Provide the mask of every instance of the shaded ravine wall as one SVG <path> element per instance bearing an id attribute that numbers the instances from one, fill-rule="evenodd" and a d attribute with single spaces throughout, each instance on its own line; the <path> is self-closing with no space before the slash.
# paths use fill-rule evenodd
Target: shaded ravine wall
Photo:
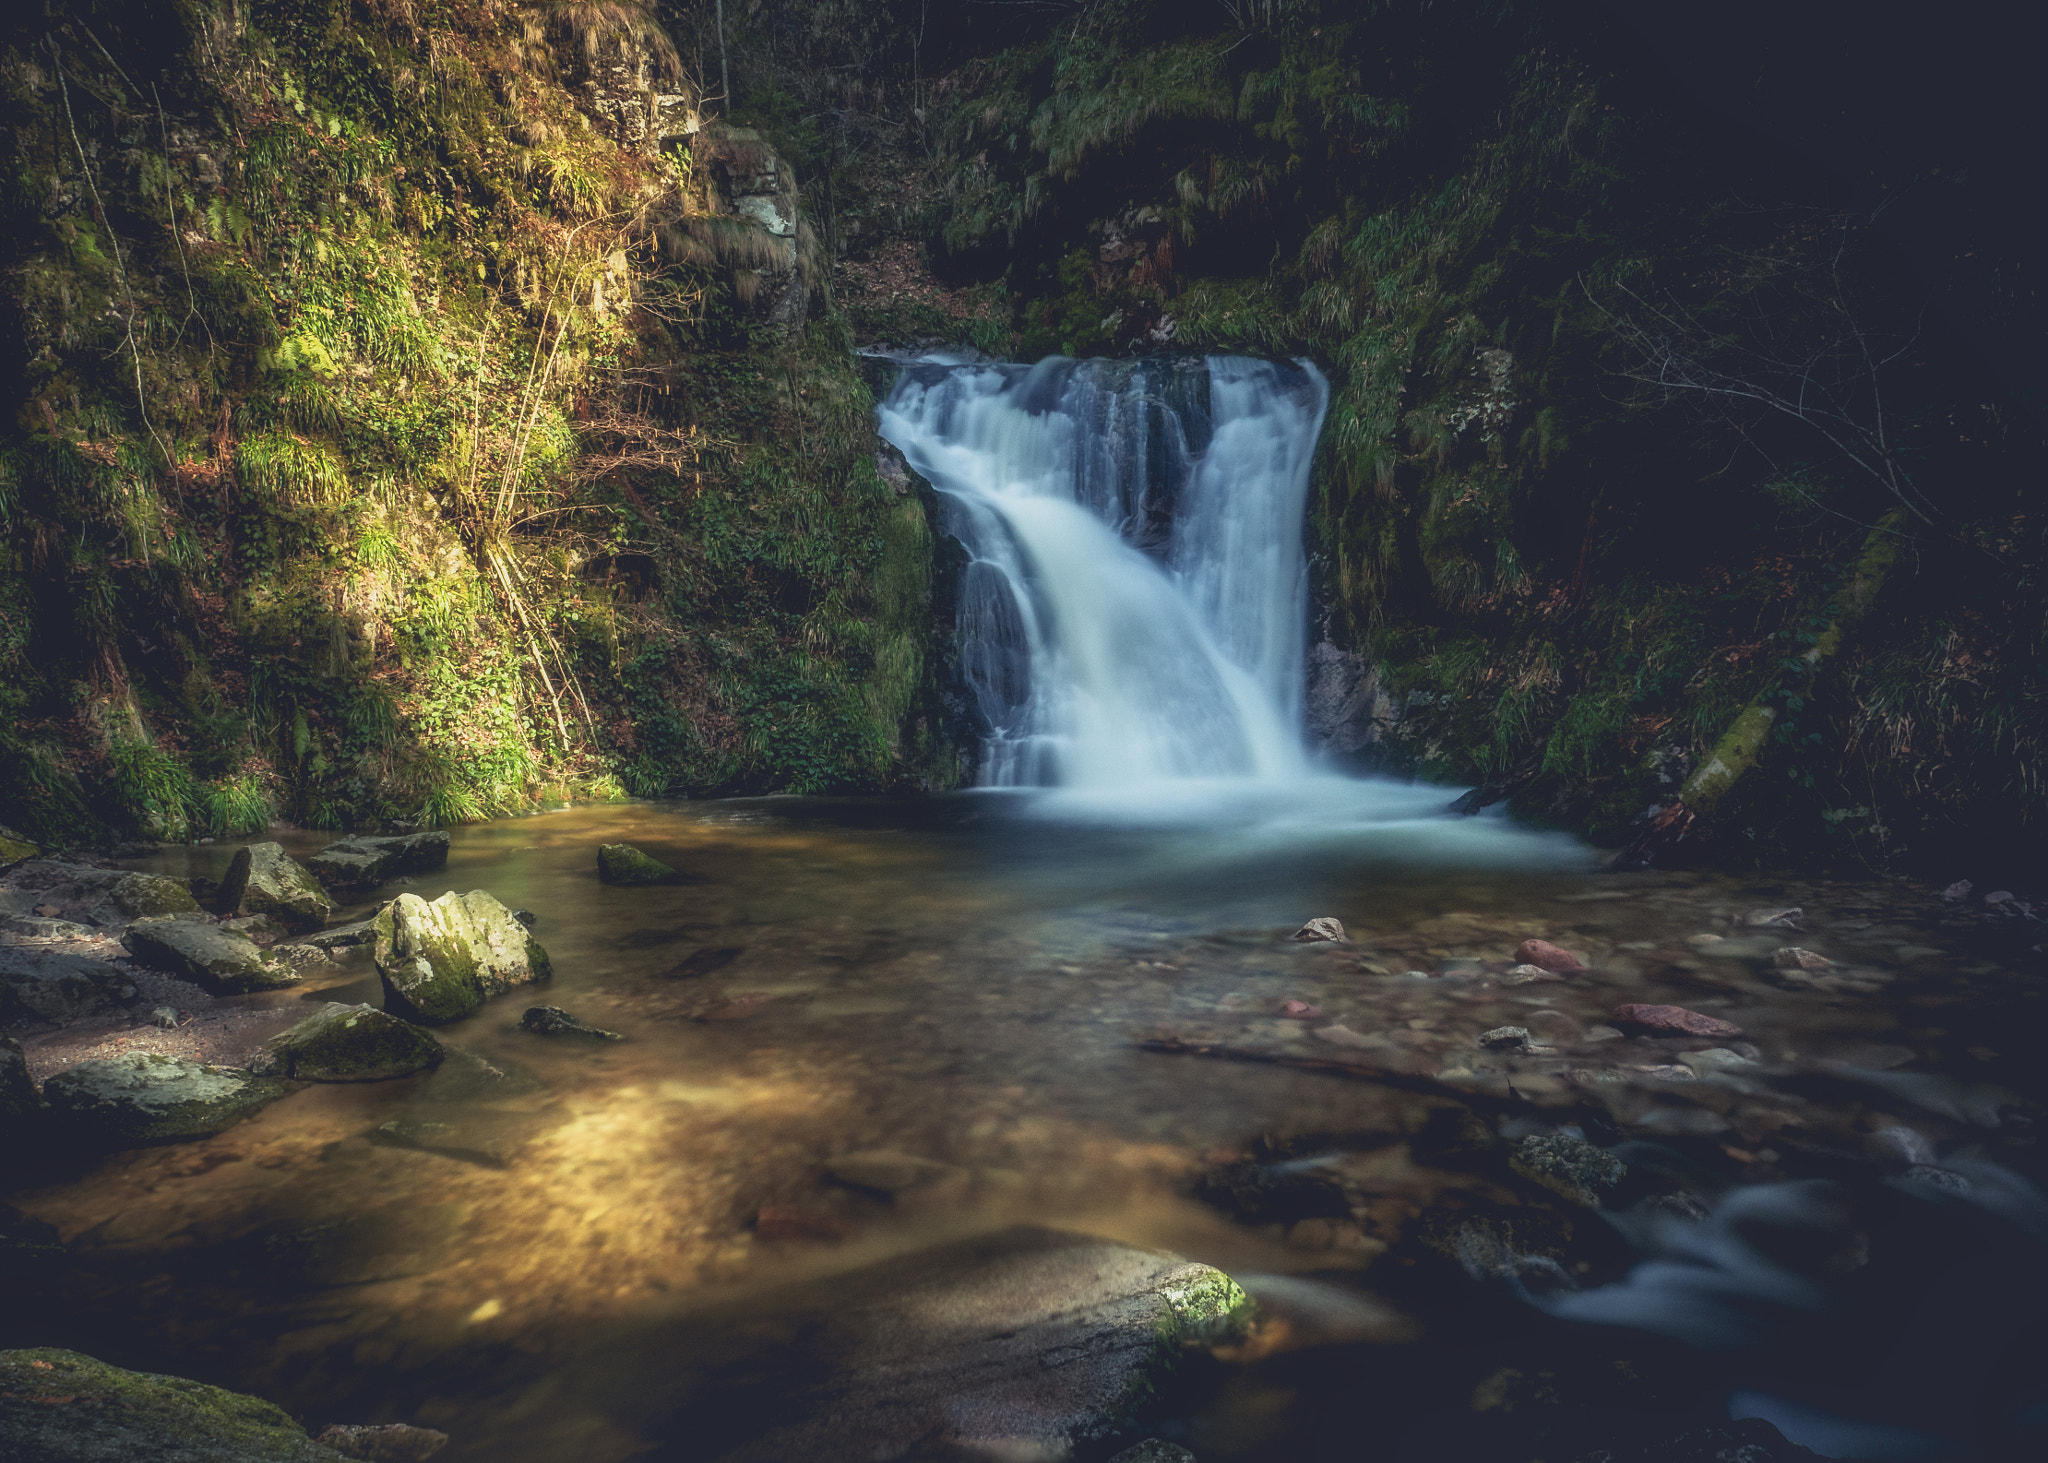
<path id="1" fill-rule="evenodd" d="M 573 795 L 912 786 L 950 778 L 930 670 L 929 531 L 921 503 L 873 471 L 872 401 L 824 295 L 815 237 L 798 206 L 796 174 L 756 133 L 720 122 L 662 27 L 638 7 L 340 0 L 190 0 L 155 8 L 78 1 L 5 22 L 5 379 L 10 407 L 0 463 L 0 820 L 52 842 L 231 833 L 280 817 L 332 827 L 461 821 Z"/>
<path id="2" fill-rule="evenodd" d="M 2033 863 L 2048 712 L 2042 657 L 2041 427 L 1924 312 L 1919 285 L 1821 177 L 1686 105 L 1657 63 L 1596 9 L 1572 4 L 1286 3 L 1228 8 L 1109 0 L 1064 14 L 925 29 L 917 59 L 880 41 L 828 48 L 793 18 L 756 24 L 734 86 L 741 114 L 784 118 L 805 75 L 863 76 L 869 111 L 789 131 L 823 207 L 841 305 L 864 340 L 966 340 L 1020 357 L 1194 349 L 1313 357 L 1334 386 L 1310 514 L 1320 701 L 1363 763 L 1490 788 L 1522 815 L 1627 844 L 1758 697 L 1773 713 L 1764 745 L 1686 845 L 1713 858 L 1952 870 Z M 1797 669 L 1842 616 L 1841 594 L 1878 525 L 1897 540 L 1884 586 L 1815 675 Z M 1361 737 L 1374 709 L 1400 714 L 1375 744 Z"/>

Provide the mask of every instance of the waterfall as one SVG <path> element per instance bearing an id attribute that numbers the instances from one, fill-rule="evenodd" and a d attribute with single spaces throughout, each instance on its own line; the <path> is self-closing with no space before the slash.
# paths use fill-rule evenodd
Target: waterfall
<path id="1" fill-rule="evenodd" d="M 1051 786 L 1116 791 L 1194 780 L 1299 778 L 1307 773 L 1300 728 L 1307 601 L 1301 530 L 1311 459 L 1329 394 L 1313 365 L 1225 357 L 1124 361 L 1048 359 L 1035 365 L 910 363 L 880 413 L 880 431 L 944 497 L 944 524 L 971 556 L 958 588 L 962 672 L 983 732 L 979 782 L 992 787 Z"/>

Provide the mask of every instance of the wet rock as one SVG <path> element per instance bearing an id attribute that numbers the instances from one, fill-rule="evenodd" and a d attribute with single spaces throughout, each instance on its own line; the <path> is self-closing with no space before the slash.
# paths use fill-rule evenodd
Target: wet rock
<path id="1" fill-rule="evenodd" d="M 1519 1276 L 1536 1271 L 1562 1276 L 1561 1261 L 1567 1256 L 1574 1233 L 1571 1220 L 1538 1205 L 1484 1206 L 1462 1211 L 1440 1208 L 1426 1212 L 1417 1233 L 1423 1245 L 1455 1261 L 1471 1277 L 1480 1280 Z"/>
<path id="2" fill-rule="evenodd" d="M 467 894 L 447 893 L 431 903 L 414 894 L 401 894 L 376 916 L 373 956 L 385 990 L 385 1009 L 402 1018 L 430 1025 L 444 1024 L 472 1014 L 490 997 L 521 984 L 548 979 L 552 972 L 547 952 L 493 895 L 478 889 Z"/>
<path id="3" fill-rule="evenodd" d="M 1531 938 L 1523 941 L 1514 951 L 1514 959 L 1520 965 L 1534 966 L 1541 970 L 1557 973 L 1577 972 L 1586 968 L 1575 954 L 1547 941 Z"/>
<path id="4" fill-rule="evenodd" d="M 177 1011 L 172 1007 L 160 1006 L 153 1009 L 150 1014 L 150 1024 L 160 1029 L 171 1030 L 180 1025 Z"/>
<path id="5" fill-rule="evenodd" d="M 1628 1173 L 1625 1163 L 1614 1155 L 1578 1137 L 1561 1133 L 1525 1137 L 1515 1145 L 1510 1161 L 1515 1170 L 1574 1203 L 1596 1209 L 1604 1195 L 1616 1187 Z"/>
<path id="6" fill-rule="evenodd" d="M 29 1019 L 54 1022 L 110 1012 L 135 999 L 137 989 L 126 973 L 110 963 L 77 955 L 15 947 L 0 947 L 0 1024 Z"/>
<path id="7" fill-rule="evenodd" d="M 286 1411 L 258 1398 L 181 1378 L 123 1370 L 74 1352 L 52 1348 L 0 1351 L 0 1455 L 13 1463 L 337 1463 L 345 1455 L 314 1442 Z"/>
<path id="8" fill-rule="evenodd" d="M 297 943 L 331 954 L 348 951 L 374 943 L 376 916 L 372 915 L 363 919 L 325 929 L 302 937 Z"/>
<path id="9" fill-rule="evenodd" d="M 1725 942 L 1725 937 L 1719 934 L 1711 933 L 1699 933 L 1686 937 L 1685 943 L 1697 948 Z"/>
<path id="10" fill-rule="evenodd" d="M 847 1154 L 832 1160 L 825 1171 L 834 1182 L 891 1196 L 940 1180 L 960 1171 L 950 1165 L 891 1150 L 870 1150 Z"/>
<path id="11" fill-rule="evenodd" d="M 1290 937 L 1295 941 L 1303 943 L 1314 943 L 1327 942 L 1342 943 L 1347 940 L 1342 922 L 1333 917 L 1319 917 L 1310 920 Z"/>
<path id="12" fill-rule="evenodd" d="M 1986 894 L 1983 898 L 1983 902 L 1986 906 L 1995 907 L 2011 902 L 2015 899 L 2015 895 L 2009 890 L 1998 890 Z"/>
<path id="13" fill-rule="evenodd" d="M 1196 1197 L 1249 1223 L 1293 1222 L 1311 1218 L 1350 1219 L 1352 1204 L 1338 1180 L 1326 1167 L 1312 1160 L 1263 1163 L 1248 1160 L 1223 1165 L 1201 1174 L 1194 1189 Z"/>
<path id="14" fill-rule="evenodd" d="M 404 835 L 351 837 L 328 846 L 307 860 L 306 866 L 328 889 L 362 891 L 400 875 L 429 872 L 446 866 L 450 836 L 441 830 Z"/>
<path id="15" fill-rule="evenodd" d="M 301 977 L 287 966 L 271 960 L 246 936 L 200 921 L 172 917 L 137 921 L 122 935 L 122 943 L 141 964 L 192 981 L 215 995 L 237 995 L 280 988 L 297 983 Z"/>
<path id="16" fill-rule="evenodd" d="M 1943 890 L 1940 895 L 1943 900 L 1953 902 L 1966 899 L 1974 889 L 1973 883 L 1967 879 L 1957 881 Z"/>
<path id="17" fill-rule="evenodd" d="M 1742 1029 L 1732 1023 L 1673 1005 L 1631 1003 L 1615 1007 L 1610 1014 L 1616 1025 L 1657 1034 L 1709 1037 L 1729 1037 L 1743 1035 Z"/>
<path id="18" fill-rule="evenodd" d="M 1314 1035 L 1319 1039 L 1339 1046 L 1363 1050 L 1385 1048 L 1390 1044 L 1385 1037 L 1375 1034 L 1360 1033 L 1341 1023 L 1316 1029 Z"/>
<path id="19" fill-rule="evenodd" d="M 1531 1042 L 1530 1031 L 1524 1026 L 1503 1026 L 1481 1033 L 1476 1039 L 1479 1046 L 1485 1049 L 1495 1051 L 1522 1050 L 1528 1048 Z"/>
<path id="20" fill-rule="evenodd" d="M 735 1313 L 691 1321 L 697 1344 L 726 1363 L 717 1374 L 777 1376 L 773 1407 L 761 1409 L 758 1433 L 724 1455 L 728 1463 L 843 1463 L 909 1456 L 1063 1458 L 1107 1441 L 1165 1381 L 1187 1349 L 1241 1336 L 1251 1305 L 1245 1293 L 1222 1272 L 1177 1256 L 1056 1230 L 1020 1227 L 904 1256 L 804 1287 L 780 1303 L 772 1296 Z M 695 1407 L 709 1416 L 730 1416 L 729 1382 L 712 1381 L 664 1423 L 669 1436 L 687 1436 Z"/>
<path id="21" fill-rule="evenodd" d="M 289 932 L 284 924 L 269 914 L 260 914 L 251 916 L 223 918 L 220 922 L 220 927 L 245 936 L 260 945 L 269 945 Z"/>
<path id="22" fill-rule="evenodd" d="M 679 871 L 645 854 L 628 843 L 600 845 L 597 856 L 599 878 L 603 883 L 625 886 L 638 886 L 679 883 L 683 879 Z"/>
<path id="23" fill-rule="evenodd" d="M 1521 964 L 1513 967 L 1500 978 L 1499 983 L 1504 986 L 1517 986 L 1533 983 L 1564 981 L 1565 977 L 1562 973 L 1545 969 L 1533 964 Z"/>
<path id="24" fill-rule="evenodd" d="M 42 941 L 77 940 L 97 937 L 104 932 L 93 927 L 50 916 L 32 916 L 26 917 L 16 916 L 0 918 L 0 928 L 11 933 Z"/>
<path id="25" fill-rule="evenodd" d="M 217 906 L 224 915 L 269 915 L 294 934 L 321 929 L 337 908 L 310 872 L 286 854 L 281 844 L 270 842 L 246 846 L 236 852 L 221 887 Z"/>
<path id="26" fill-rule="evenodd" d="M 449 1441 L 448 1435 L 437 1430 L 402 1424 L 381 1425 L 333 1425 L 322 1431 L 314 1441 L 348 1458 L 361 1460 L 365 1463 L 421 1463 L 437 1454 Z"/>
<path id="27" fill-rule="evenodd" d="M 1737 1073 L 1757 1070 L 1761 1065 L 1755 1060 L 1723 1046 L 1684 1054 L 1678 1061 L 1698 1076 L 1704 1077 L 1717 1073 Z"/>
<path id="28" fill-rule="evenodd" d="M 0 1128 L 38 1113 L 41 1107 L 41 1100 L 27 1065 L 25 1053 L 17 1041 L 10 1037 L 0 1036 Z"/>
<path id="29" fill-rule="evenodd" d="M 760 1208 L 754 1220 L 754 1232 L 762 1239 L 780 1241 L 837 1242 L 853 1237 L 857 1228 L 847 1220 L 818 1210 L 789 1205 L 767 1205 Z"/>
<path id="30" fill-rule="evenodd" d="M 1324 1014 L 1320 1007 L 1298 1000 L 1289 1000 L 1282 1003 L 1278 1014 L 1285 1019 L 1307 1020 L 1321 1019 Z"/>
<path id="31" fill-rule="evenodd" d="M 537 925 L 539 917 L 534 911 L 521 908 L 515 908 L 511 912 L 514 919 L 529 930 L 534 929 Z"/>
<path id="32" fill-rule="evenodd" d="M 523 1148 L 528 1135 L 514 1122 L 477 1118 L 455 1121 L 402 1118 L 384 1122 L 369 1134 L 371 1141 L 380 1145 L 406 1148 L 488 1168 L 505 1169 Z"/>
<path id="33" fill-rule="evenodd" d="M 524 1012 L 519 1024 L 523 1030 L 545 1036 L 571 1035 L 607 1041 L 617 1041 L 625 1039 L 618 1033 L 595 1027 L 583 1022 L 561 1008 L 554 1006 L 535 1006 Z"/>
<path id="34" fill-rule="evenodd" d="M 1396 717 L 1394 703 L 1382 685 L 1377 666 L 1365 658 L 1326 639 L 1311 647 L 1307 659 L 1303 722 L 1312 744 L 1319 750 L 1352 757 L 1372 747 Z M 1171 317 L 1160 321 L 1171 339 Z"/>
<path id="35" fill-rule="evenodd" d="M 1744 912 L 1740 918 L 1741 926 L 1754 929 L 1783 928 L 1796 930 L 1803 928 L 1803 907 L 1757 908 Z"/>
<path id="36" fill-rule="evenodd" d="M 44 1083 L 44 1097 L 53 1118 L 85 1142 L 112 1147 L 131 1147 L 203 1137 L 229 1128 L 287 1093 L 285 1084 L 236 1068 L 209 1066 L 182 1058 L 152 1053 L 128 1053 L 120 1056 L 77 1063 Z"/>
<path id="37" fill-rule="evenodd" d="M 442 1060 L 443 1049 L 431 1034 L 368 1005 L 330 1004 L 267 1042 L 250 1068 L 259 1074 L 314 1082 L 366 1082 L 397 1078 L 433 1068 Z"/>
<path id="38" fill-rule="evenodd" d="M 1176 1444 L 1155 1438 L 1143 1441 L 1114 1455 L 1107 1463 L 1197 1463 L 1197 1455 Z"/>
<path id="39" fill-rule="evenodd" d="M 1832 968 L 1834 962 L 1815 952 L 1794 946 L 1784 946 L 1774 951 L 1771 958 L 1772 965 L 1779 969 L 1810 971 L 1823 971 Z"/>

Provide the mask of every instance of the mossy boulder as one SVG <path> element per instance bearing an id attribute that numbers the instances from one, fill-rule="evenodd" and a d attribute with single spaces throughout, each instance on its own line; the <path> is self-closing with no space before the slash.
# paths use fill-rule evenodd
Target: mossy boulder
<path id="1" fill-rule="evenodd" d="M 327 846 L 307 860 L 306 868 L 327 888 L 348 891 L 365 891 L 387 880 L 407 874 L 428 872 L 445 866 L 450 845 L 449 835 L 443 830 L 404 835 L 352 837 Z"/>
<path id="2" fill-rule="evenodd" d="M 161 876 L 142 873 L 128 873 L 115 878 L 106 886 L 107 902 L 126 919 L 140 919 L 201 912 L 187 882 Z M 106 924 L 117 922 L 100 917 L 96 922 Z"/>
<path id="3" fill-rule="evenodd" d="M 192 981 L 216 995 L 238 995 L 296 985 L 301 976 L 287 965 L 270 959 L 245 935 L 197 920 L 162 918 L 136 921 L 122 936 L 122 943 L 140 963 Z"/>
<path id="4" fill-rule="evenodd" d="M 37 1115 L 41 1106 L 41 1099 L 27 1065 L 25 1054 L 19 1043 L 11 1037 L 0 1036 L 0 1130 Z"/>
<path id="5" fill-rule="evenodd" d="M 0 872 L 40 856 L 41 850 L 37 845 L 22 838 L 10 829 L 0 825 Z"/>
<path id="6" fill-rule="evenodd" d="M 342 1463 L 344 1455 L 315 1443 L 285 1411 L 263 1400 L 183 1378 L 123 1370 L 74 1352 L 52 1348 L 0 1351 L 0 1454 L 13 1463 Z"/>
<path id="7" fill-rule="evenodd" d="M 430 903 L 414 894 L 402 894 L 376 916 L 373 957 L 384 986 L 386 1010 L 405 1019 L 431 1025 L 446 1024 L 471 1014 L 489 998 L 515 986 L 548 979 L 553 971 L 546 951 L 505 905 L 484 890 L 461 894 L 450 892 Z"/>
<path id="8" fill-rule="evenodd" d="M 310 872 L 286 854 L 281 845 L 273 842 L 245 846 L 236 852 L 218 896 L 218 908 L 223 915 L 269 915 L 295 934 L 321 929 L 337 907 Z"/>
<path id="9" fill-rule="evenodd" d="M 627 886 L 657 885 L 681 882 L 683 876 L 675 869 L 651 857 L 629 844 L 619 843 L 603 845 L 598 849 L 598 869 L 600 880 L 608 884 Z"/>
<path id="10" fill-rule="evenodd" d="M 24 1019 L 62 1021 L 111 1011 L 136 999 L 136 987 L 126 973 L 108 962 L 77 955 L 23 947 L 0 947 L 0 1023 Z"/>
<path id="11" fill-rule="evenodd" d="M 285 1084 L 237 1068 L 210 1066 L 183 1058 L 154 1053 L 131 1052 L 116 1057 L 82 1062 L 51 1077 L 42 1090 L 52 1118 L 76 1138 L 98 1146 L 133 1147 L 204 1137 L 227 1129 L 287 1093 Z"/>
<path id="12" fill-rule="evenodd" d="M 903 1456 L 922 1445 L 946 1453 L 1070 1457 L 1129 1427 L 1188 1351 L 1241 1336 L 1252 1306 L 1244 1291 L 1221 1271 L 1174 1255 L 1053 1229 L 1022 1226 L 909 1254 L 807 1286 L 791 1307 L 756 1304 L 699 1320 L 678 1348 L 700 1346 L 733 1366 L 774 1365 L 788 1383 L 756 1435 L 724 1456 L 734 1463 L 800 1458 L 816 1463 Z M 687 1428 L 689 1410 L 719 1408 L 714 1383 L 681 1400 L 685 1415 L 669 1421 Z"/>
<path id="13" fill-rule="evenodd" d="M 433 1069 L 443 1059 L 443 1047 L 430 1033 L 371 1006 L 332 1003 L 269 1041 L 250 1067 L 257 1074 L 317 1082 L 361 1082 L 387 1080 Z"/>

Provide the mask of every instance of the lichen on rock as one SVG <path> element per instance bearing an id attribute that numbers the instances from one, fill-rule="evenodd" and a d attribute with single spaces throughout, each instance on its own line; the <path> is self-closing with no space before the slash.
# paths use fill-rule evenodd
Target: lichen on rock
<path id="1" fill-rule="evenodd" d="M 287 855 L 281 845 L 273 842 L 245 846 L 236 852 L 220 889 L 218 906 L 222 914 L 270 915 L 294 933 L 321 929 L 337 907 L 307 870 Z"/>
<path id="2" fill-rule="evenodd" d="M 197 983 L 215 995 L 239 995 L 298 984 L 301 975 L 284 964 L 271 959 L 245 935 L 197 920 L 168 917 L 136 921 L 122 936 L 122 943 L 140 963 Z"/>
<path id="3" fill-rule="evenodd" d="M 250 1068 L 259 1074 L 317 1082 L 362 1082 L 386 1080 L 432 1069 L 443 1059 L 443 1048 L 432 1035 L 392 1015 L 365 1004 L 332 1003 L 269 1041 Z"/>
<path id="4" fill-rule="evenodd" d="M 188 1059 L 155 1053 L 133 1052 L 79 1063 L 51 1077 L 42 1090 L 53 1120 L 80 1141 L 106 1147 L 132 1147 L 204 1137 L 231 1127 L 290 1091 L 284 1084 L 241 1069 L 206 1065 Z"/>
<path id="5" fill-rule="evenodd" d="M 414 894 L 402 894 L 376 916 L 373 956 L 384 987 L 388 1012 L 427 1025 L 444 1024 L 472 1014 L 489 998 L 519 985 L 548 979 L 553 971 L 546 950 L 504 905 L 485 890 L 463 894 L 451 891 L 430 903 Z"/>

